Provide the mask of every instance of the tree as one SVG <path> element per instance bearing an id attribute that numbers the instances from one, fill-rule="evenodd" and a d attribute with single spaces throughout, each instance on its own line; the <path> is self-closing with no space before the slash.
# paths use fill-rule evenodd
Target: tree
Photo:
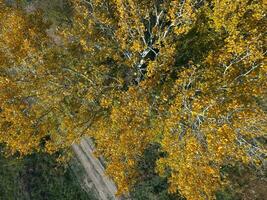
<path id="1" fill-rule="evenodd" d="M 35 153 L 26 156 L 21 159 L 17 159 L 14 155 L 6 159 L 1 152 L 0 157 L 0 174 L 1 178 L 0 183 L 0 191 L 1 189 L 0 198 L 2 200 L 11 200 L 15 199 L 26 200 L 33 199 L 37 200 L 54 199 L 60 199 L 64 200 L 75 199 L 87 200 L 85 199 L 96 200 L 93 191 L 86 192 L 75 178 L 74 171 L 80 170 L 76 164 L 72 162 L 68 167 L 60 165 L 56 160 L 57 155 L 51 155 L 44 153 Z"/>
<path id="2" fill-rule="evenodd" d="M 52 152 L 68 147 L 85 134 L 93 137 L 96 143 L 99 155 L 103 155 L 107 162 L 107 172 L 117 184 L 119 193 L 128 192 L 138 179 L 137 164 L 149 144 L 158 143 L 165 153 L 157 162 L 156 170 L 162 176 L 168 176 L 169 192 L 179 192 L 188 199 L 212 199 L 216 191 L 222 184 L 220 169 L 223 165 L 239 162 L 261 164 L 266 154 L 266 146 L 259 139 L 264 137 L 266 130 L 266 111 L 261 103 L 266 97 L 266 67 L 264 63 L 266 52 L 264 42 L 266 17 L 264 13 L 266 6 L 261 0 L 218 1 L 214 0 L 206 1 L 192 0 L 170 1 L 127 0 L 101 1 L 74 0 L 70 2 L 73 9 L 70 15 L 71 23 L 57 27 L 61 40 L 61 44 L 55 44 L 45 33 L 45 28 L 36 29 L 35 37 L 40 37 L 37 44 L 29 42 L 31 48 L 14 52 L 16 63 L 9 64 L 13 57 L 1 56 L 1 80 L 0 101 L 2 125 L 0 141 L 4 142 L 10 151 L 26 154 L 40 147 L 40 141 L 45 141 L 45 151 Z M 25 39 L 32 40 L 28 33 L 30 29 L 17 30 L 13 27 L 13 35 L 16 31 L 24 32 L 15 44 L 21 44 Z M 1 32 L 0 49 L 8 48 L 12 49 L 8 42 L 12 34 L 6 36 Z M 42 20 L 37 20 L 38 24 L 29 21 L 31 16 L 23 16 L 23 20 L 32 26 L 41 27 Z M 2 3 L 3 13 L 8 9 L 17 14 L 21 12 L 13 8 L 8 8 Z M 17 78 L 25 73 L 29 76 L 23 83 Z M 13 64 L 17 74 L 7 73 Z M 1 16 L 1 26 L 8 23 Z M 18 68 L 23 64 L 28 71 Z"/>

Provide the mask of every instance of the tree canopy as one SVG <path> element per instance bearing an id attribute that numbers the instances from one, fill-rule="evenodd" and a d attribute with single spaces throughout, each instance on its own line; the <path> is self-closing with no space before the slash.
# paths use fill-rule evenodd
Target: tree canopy
<path id="1" fill-rule="evenodd" d="M 158 174 L 168 179 L 170 193 L 179 192 L 188 199 L 213 199 L 217 189 L 227 182 L 222 176 L 220 172 L 222 166 L 239 162 L 260 167 L 266 157 L 266 85 L 267 81 L 266 77 L 266 3 L 262 0 L 166 0 L 72 0 L 67 2 L 70 7 L 66 22 L 58 25 L 53 30 L 40 9 L 27 10 L 23 8 L 8 6 L 4 1 L 0 0 L 0 142 L 5 144 L 7 154 L 18 152 L 23 155 L 42 150 L 50 153 L 70 147 L 72 143 L 87 135 L 93 138 L 97 147 L 97 154 L 103 156 L 107 162 L 107 174 L 111 176 L 118 186 L 118 194 L 127 193 L 139 178 L 137 166 L 145 150 L 152 144 L 158 144 L 164 154 L 157 159 L 155 169 Z"/>

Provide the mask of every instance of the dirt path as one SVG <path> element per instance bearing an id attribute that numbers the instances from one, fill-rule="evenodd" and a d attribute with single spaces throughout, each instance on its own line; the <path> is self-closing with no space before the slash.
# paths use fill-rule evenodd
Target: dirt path
<path id="1" fill-rule="evenodd" d="M 116 197 L 115 194 L 117 190 L 116 186 L 115 185 L 112 180 L 111 180 L 106 176 L 104 172 L 104 168 L 100 161 L 93 154 L 94 146 L 90 139 L 88 138 L 83 138 L 80 144 L 75 144 L 72 146 L 75 153 L 82 166 L 83 166 L 88 177 L 92 182 L 95 188 L 95 189 L 98 193 L 99 198 L 102 200 L 118 200 L 121 198 Z"/>

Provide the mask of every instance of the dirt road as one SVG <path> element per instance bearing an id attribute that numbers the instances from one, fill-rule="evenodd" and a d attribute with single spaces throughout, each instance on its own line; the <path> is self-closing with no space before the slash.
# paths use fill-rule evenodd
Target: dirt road
<path id="1" fill-rule="evenodd" d="M 97 191 L 98 195 L 101 200 L 118 200 L 121 199 L 115 196 L 117 189 L 113 181 L 106 176 L 104 172 L 104 168 L 100 161 L 93 155 L 94 147 L 93 143 L 92 142 L 89 138 L 83 138 L 80 144 L 75 144 L 72 146 L 75 153 L 82 166 L 83 166 L 88 177 L 92 182 L 96 191 Z"/>

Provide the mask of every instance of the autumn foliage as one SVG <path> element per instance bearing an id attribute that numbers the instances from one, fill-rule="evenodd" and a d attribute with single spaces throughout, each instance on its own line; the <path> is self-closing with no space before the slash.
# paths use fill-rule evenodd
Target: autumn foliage
<path id="1" fill-rule="evenodd" d="M 55 33 L 60 40 L 56 42 L 47 31 L 50 25 L 44 18 L 40 9 L 27 14 L 22 8 L 10 7 L 0 0 L 0 142 L 5 144 L 7 153 L 18 152 L 22 155 L 41 150 L 52 152 L 70 147 L 72 143 L 87 135 L 93 138 L 97 146 L 97 154 L 103 156 L 107 162 L 107 172 L 117 184 L 119 194 L 128 192 L 138 179 L 137 161 L 141 159 L 144 151 L 150 144 L 157 143 L 166 155 L 157 160 L 156 172 L 163 176 L 167 176 L 171 193 L 179 192 L 189 200 L 214 199 L 214 193 L 228 181 L 221 177 L 220 170 L 222 166 L 239 162 L 260 167 L 266 156 L 266 143 L 262 142 L 267 130 L 265 99 L 267 90 L 266 45 L 266 3 L 262 0 L 169 0 L 165 1 L 157 0 L 73 0 L 69 2 L 71 9 L 68 22 L 57 26 Z"/>

